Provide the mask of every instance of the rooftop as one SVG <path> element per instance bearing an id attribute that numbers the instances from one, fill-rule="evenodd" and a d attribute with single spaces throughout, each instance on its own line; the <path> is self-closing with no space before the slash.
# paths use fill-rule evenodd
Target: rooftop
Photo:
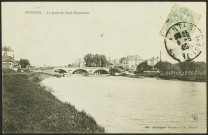
<path id="1" fill-rule="evenodd" d="M 3 55 L 2 58 L 2 62 L 14 62 L 14 60 L 11 56 Z"/>
<path id="2" fill-rule="evenodd" d="M 132 56 L 127 56 L 125 60 L 132 61 L 143 61 L 143 59 L 138 55 L 130 55 Z"/>

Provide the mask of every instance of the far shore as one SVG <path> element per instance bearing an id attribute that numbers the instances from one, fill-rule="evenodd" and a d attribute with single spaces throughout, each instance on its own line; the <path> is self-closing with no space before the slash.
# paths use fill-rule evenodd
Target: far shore
<path id="1" fill-rule="evenodd" d="M 206 75 L 169 75 L 163 74 L 159 74 L 157 75 L 146 75 L 146 77 L 155 78 L 157 78 L 165 80 L 175 80 L 184 81 L 199 82 L 206 82 Z"/>
<path id="2" fill-rule="evenodd" d="M 123 77 L 138 78 L 159 78 L 165 80 L 176 80 L 185 81 L 200 82 L 205 82 L 207 81 L 206 74 L 202 75 L 175 75 L 159 74 L 148 74 L 143 73 L 139 74 L 136 74 L 131 76 L 127 75 L 117 75 Z M 53 76 L 59 77 L 63 76 L 63 74 L 51 73 L 46 72 L 42 71 L 43 72 L 37 72 L 37 74 L 40 74 L 40 77 L 42 80 L 48 77 Z M 110 75 L 113 76 L 115 75 Z"/>

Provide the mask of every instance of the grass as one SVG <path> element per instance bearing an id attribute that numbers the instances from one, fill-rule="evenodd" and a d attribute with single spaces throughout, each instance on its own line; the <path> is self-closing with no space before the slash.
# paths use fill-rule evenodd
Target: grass
<path id="1" fill-rule="evenodd" d="M 201 74 L 195 75 L 177 75 L 171 74 L 167 75 L 169 74 L 152 73 L 141 73 L 136 75 L 144 75 L 146 77 L 155 78 L 159 78 L 167 80 L 171 80 L 174 79 L 183 81 L 187 81 L 200 82 L 205 82 L 207 81 L 207 77 L 206 74 L 199 75 Z"/>
<path id="2" fill-rule="evenodd" d="M 47 91 L 42 87 L 40 85 L 41 78 L 36 75 L 31 73 L 27 73 L 23 74 L 9 71 L 3 71 L 3 81 L 2 98 L 3 96 L 2 105 L 2 116 L 3 120 L 2 127 L 4 133 L 104 133 L 104 128 L 98 125 L 94 119 L 83 111 L 79 111 L 73 106 L 68 103 L 64 103 L 59 100 L 48 91 Z"/>
<path id="3" fill-rule="evenodd" d="M 180 75 L 182 76 L 178 75 L 159 75 L 159 78 L 168 80 L 173 79 L 181 80 L 186 81 L 203 82 L 206 82 L 206 75 Z"/>

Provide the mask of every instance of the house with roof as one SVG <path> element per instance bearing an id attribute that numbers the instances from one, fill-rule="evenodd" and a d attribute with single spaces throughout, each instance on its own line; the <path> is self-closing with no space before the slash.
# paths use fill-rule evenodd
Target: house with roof
<path id="1" fill-rule="evenodd" d="M 8 68 L 12 69 L 14 67 L 14 63 L 15 61 L 12 57 L 7 55 L 3 55 L 2 58 L 2 68 Z"/>
<path id="2" fill-rule="evenodd" d="M 127 57 L 123 58 L 123 60 L 121 62 L 124 69 L 126 69 L 130 70 L 135 71 L 138 65 L 144 61 L 139 55 L 128 55 Z"/>
<path id="3" fill-rule="evenodd" d="M 15 61 L 14 58 L 5 54 L 2 56 L 2 68 L 12 69 L 18 71 L 16 70 L 21 69 L 21 66 L 18 61 Z"/>

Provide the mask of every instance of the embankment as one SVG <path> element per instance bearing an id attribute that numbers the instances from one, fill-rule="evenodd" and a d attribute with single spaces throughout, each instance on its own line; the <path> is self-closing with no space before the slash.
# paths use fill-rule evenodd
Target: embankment
<path id="1" fill-rule="evenodd" d="M 2 105 L 2 111 L 3 115 L 2 116 L 3 120 L 2 127 L 4 133 L 29 133 L 27 132 L 34 133 L 102 133 L 105 131 L 103 127 L 97 124 L 95 120 L 90 116 L 84 112 L 80 112 L 73 106 L 68 103 L 64 103 L 59 100 L 43 87 L 40 85 L 40 81 L 49 76 L 45 75 L 41 75 L 36 73 L 19 73 L 12 71 L 3 71 L 3 81 L 2 98 L 3 96 Z"/>
<path id="2" fill-rule="evenodd" d="M 206 74 L 200 75 L 177 75 L 169 74 L 171 75 L 163 74 L 148 74 L 142 73 L 144 74 L 136 74 L 135 76 L 131 76 L 131 77 L 136 78 L 142 78 L 138 76 L 143 76 L 149 78 L 158 78 L 166 80 L 177 80 L 186 81 L 201 82 L 205 82 L 207 81 L 207 77 Z"/>
<path id="3" fill-rule="evenodd" d="M 202 82 L 206 82 L 206 75 L 180 75 L 182 76 L 178 75 L 159 75 L 158 77 L 162 79 L 168 80 L 173 79 L 181 80 L 186 81 Z"/>

